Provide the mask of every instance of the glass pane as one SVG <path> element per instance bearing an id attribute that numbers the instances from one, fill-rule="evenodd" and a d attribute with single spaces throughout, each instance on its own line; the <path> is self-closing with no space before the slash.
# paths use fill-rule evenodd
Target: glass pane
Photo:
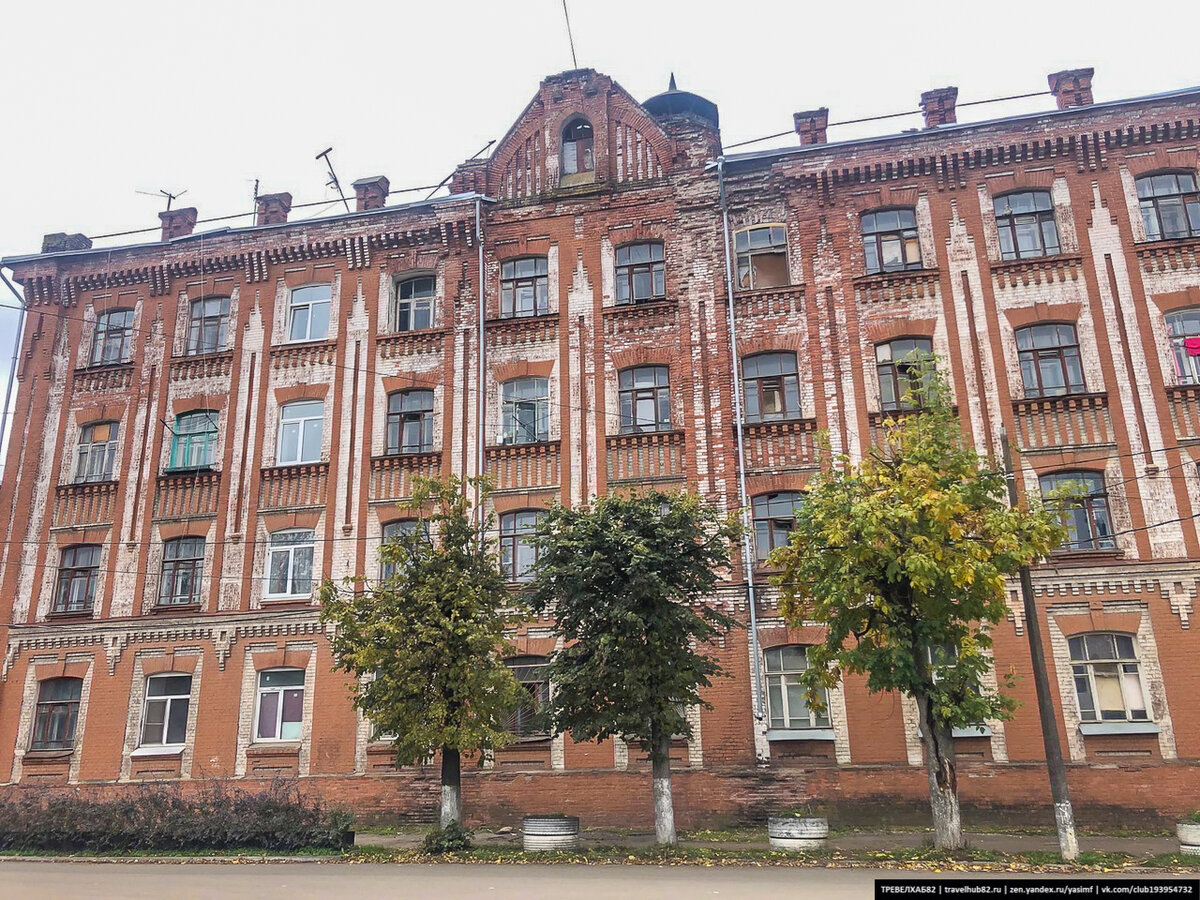
<path id="1" fill-rule="evenodd" d="M 166 730 L 166 744 L 181 744 L 185 742 L 189 707 L 189 699 L 178 698 L 170 701 L 168 718 Z"/>
<path id="2" fill-rule="evenodd" d="M 191 687 L 191 676 L 186 675 L 166 676 L 149 678 L 148 696 L 154 697 L 188 695 Z"/>
<path id="3" fill-rule="evenodd" d="M 268 593 L 274 595 L 281 595 L 287 593 L 288 583 L 288 572 L 291 553 L 286 550 L 272 550 L 269 555 L 268 570 L 269 568 Z"/>
<path id="4" fill-rule="evenodd" d="M 798 728 L 810 727 L 809 712 L 803 688 L 795 679 L 788 679 L 786 687 L 789 716 L 790 720 L 789 727 Z"/>
<path id="5" fill-rule="evenodd" d="M 298 424 L 286 423 L 281 426 L 280 454 L 279 463 L 284 464 L 297 462 L 300 458 L 300 429 Z"/>
<path id="6" fill-rule="evenodd" d="M 783 695 L 781 679 L 777 678 L 768 678 L 768 707 L 770 719 L 770 727 L 775 728 L 785 728 Z"/>
<path id="7" fill-rule="evenodd" d="M 260 672 L 259 681 L 261 687 L 303 687 L 305 679 L 305 672 L 301 669 L 274 669 Z"/>
<path id="8" fill-rule="evenodd" d="M 300 462 L 315 462 L 320 461 L 321 457 L 322 429 L 323 421 L 319 419 L 305 420 L 303 427 L 303 444 L 301 450 Z"/>
<path id="9" fill-rule="evenodd" d="M 145 720 L 143 724 L 141 744 L 160 744 L 163 739 L 163 727 L 166 715 L 167 701 L 163 700 L 155 700 L 147 703 L 145 710 Z"/>
<path id="10" fill-rule="evenodd" d="M 297 547 L 293 552 L 293 593 L 302 594 L 311 591 L 312 575 L 313 547 Z"/>
<path id="11" fill-rule="evenodd" d="M 1101 719 L 1106 720 L 1126 718 L 1126 713 L 1117 666 L 1113 664 L 1101 664 L 1093 666 L 1093 671 L 1097 702 Z"/>
<path id="12" fill-rule="evenodd" d="M 308 336 L 309 311 L 307 307 L 299 307 L 292 310 L 292 316 L 291 327 L 289 335 L 290 340 L 305 340 Z"/>
<path id="13" fill-rule="evenodd" d="M 1142 719 L 1146 718 L 1146 704 L 1141 683 L 1136 666 L 1124 666 L 1123 682 L 1126 706 L 1130 714 L 1131 718 Z"/>
<path id="14" fill-rule="evenodd" d="M 284 727 L 283 736 L 286 737 L 287 725 L 292 724 L 299 726 L 303 716 L 303 701 L 304 693 L 303 688 L 286 689 L 283 693 L 282 720 Z M 298 738 L 298 727 L 296 735 Z"/>
<path id="15" fill-rule="evenodd" d="M 276 691 L 267 691 L 260 693 L 258 726 L 256 734 L 258 739 L 275 739 L 277 732 L 277 723 L 279 708 L 280 694 Z"/>

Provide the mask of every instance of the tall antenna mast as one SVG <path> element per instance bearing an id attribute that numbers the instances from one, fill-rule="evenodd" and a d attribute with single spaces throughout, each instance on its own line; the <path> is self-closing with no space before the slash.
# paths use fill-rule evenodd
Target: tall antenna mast
<path id="1" fill-rule="evenodd" d="M 567 0 L 562 0 L 564 14 L 572 58 L 573 68 L 578 69 L 577 59 L 569 15 Z"/>
<path id="2" fill-rule="evenodd" d="M 320 160 L 324 160 L 327 166 L 329 177 L 327 185 L 336 189 L 339 194 L 347 212 L 350 212 L 350 207 L 348 201 L 337 177 L 329 155 L 333 148 L 329 147 L 324 151 L 316 155 L 315 159 Z"/>

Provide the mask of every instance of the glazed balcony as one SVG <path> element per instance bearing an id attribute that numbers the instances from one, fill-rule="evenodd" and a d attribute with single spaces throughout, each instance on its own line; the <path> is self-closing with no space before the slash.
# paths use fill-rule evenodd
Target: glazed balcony
<path id="1" fill-rule="evenodd" d="M 559 486 L 561 476 L 561 453 L 559 440 L 535 443 L 494 446 L 486 448 L 486 473 L 494 477 L 496 490 L 534 489 Z"/>
<path id="2" fill-rule="evenodd" d="M 411 496 L 415 477 L 436 478 L 441 474 L 441 452 L 427 452 L 412 454 L 402 454 L 373 457 L 370 461 L 370 500 L 402 500 Z"/>
<path id="3" fill-rule="evenodd" d="M 154 519 L 168 519 L 211 516 L 216 514 L 219 500 L 220 482 L 220 473 L 210 469 L 165 471 L 157 479 L 155 488 Z"/>
<path id="4" fill-rule="evenodd" d="M 80 527 L 99 524 L 109 524 L 113 522 L 118 481 L 100 481 L 60 484 L 56 487 L 53 514 L 53 528 Z"/>
<path id="5" fill-rule="evenodd" d="M 327 492 L 328 462 L 288 465 L 261 469 L 259 496 L 259 506 L 260 510 L 326 506 L 328 499 Z"/>
<path id="6" fill-rule="evenodd" d="M 606 437 L 607 479 L 610 484 L 623 482 L 640 483 L 664 481 L 679 481 L 685 479 L 685 436 L 683 431 L 669 431 L 625 434 Z"/>
<path id="7" fill-rule="evenodd" d="M 1024 452 L 1065 447 L 1104 445 L 1113 442 L 1113 427 L 1105 393 L 1094 393 L 1054 397 L 1021 399 L 1013 402 L 1017 446 Z"/>

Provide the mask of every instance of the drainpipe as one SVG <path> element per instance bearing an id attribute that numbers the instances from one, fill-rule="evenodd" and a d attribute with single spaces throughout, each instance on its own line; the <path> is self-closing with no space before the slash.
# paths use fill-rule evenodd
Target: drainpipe
<path id="1" fill-rule="evenodd" d="M 483 233 L 481 213 L 482 209 L 482 198 L 477 195 L 475 199 L 475 217 L 478 258 L 478 336 L 477 413 L 477 475 L 483 476 L 485 463 L 486 423 L 486 377 L 485 312 L 485 285 Z M 484 537 L 483 530 L 485 518 L 481 505 L 481 492 L 477 485 L 475 492 L 475 507 L 479 530 L 479 538 L 481 545 Z"/>
<path id="2" fill-rule="evenodd" d="M 0 414 L 0 449 L 3 449 L 8 432 L 9 411 L 15 375 L 23 334 L 23 330 L 27 308 L 23 295 L 18 292 L 6 276 L 0 271 L 0 278 L 14 295 L 20 303 L 19 313 L 8 380 L 6 388 L 2 414 Z"/>
<path id="3" fill-rule="evenodd" d="M 722 156 L 717 159 L 719 194 L 723 226 L 724 252 L 727 286 L 727 305 L 733 384 L 739 496 L 743 529 L 743 553 L 750 622 L 750 643 L 753 660 L 754 687 L 753 694 L 753 707 L 755 719 L 760 721 L 764 718 L 760 653 L 757 627 L 756 594 L 750 511 L 747 489 L 743 430 L 744 424 L 743 391 L 737 340 L 730 227 L 723 172 L 724 160 Z"/>

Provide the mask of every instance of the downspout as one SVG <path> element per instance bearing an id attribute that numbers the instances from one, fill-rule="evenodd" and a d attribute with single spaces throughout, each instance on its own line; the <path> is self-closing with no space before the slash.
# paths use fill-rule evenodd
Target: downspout
<path id="1" fill-rule="evenodd" d="M 486 378 L 485 316 L 486 312 L 483 231 L 481 218 L 482 198 L 477 195 L 475 199 L 475 217 L 478 260 L 478 367 L 476 388 L 477 392 L 477 462 L 476 475 L 484 476 L 485 462 L 486 422 Z M 484 518 L 481 502 L 481 490 L 477 483 L 475 491 L 475 511 L 479 533 L 479 541 L 482 546 Z"/>
<path id="2" fill-rule="evenodd" d="M 2 414 L 0 414 L 0 452 L 4 447 L 5 441 L 8 436 L 8 424 L 11 398 L 22 338 L 27 308 L 24 297 L 18 292 L 6 276 L 0 271 L 0 278 L 19 301 L 20 307 L 9 374 L 6 388 Z"/>
<path id="3" fill-rule="evenodd" d="M 734 285 L 729 218 L 723 173 L 724 156 L 717 158 L 719 196 L 722 216 L 727 287 L 727 309 L 733 379 L 733 393 L 737 455 L 739 498 L 743 531 L 743 553 L 750 622 L 750 644 L 753 660 L 754 685 L 753 694 L 753 707 L 755 719 L 761 721 L 763 717 L 761 658 L 757 626 L 756 593 L 750 511 L 747 487 L 743 429 L 744 425 L 743 392 L 738 346 L 734 300 Z"/>

